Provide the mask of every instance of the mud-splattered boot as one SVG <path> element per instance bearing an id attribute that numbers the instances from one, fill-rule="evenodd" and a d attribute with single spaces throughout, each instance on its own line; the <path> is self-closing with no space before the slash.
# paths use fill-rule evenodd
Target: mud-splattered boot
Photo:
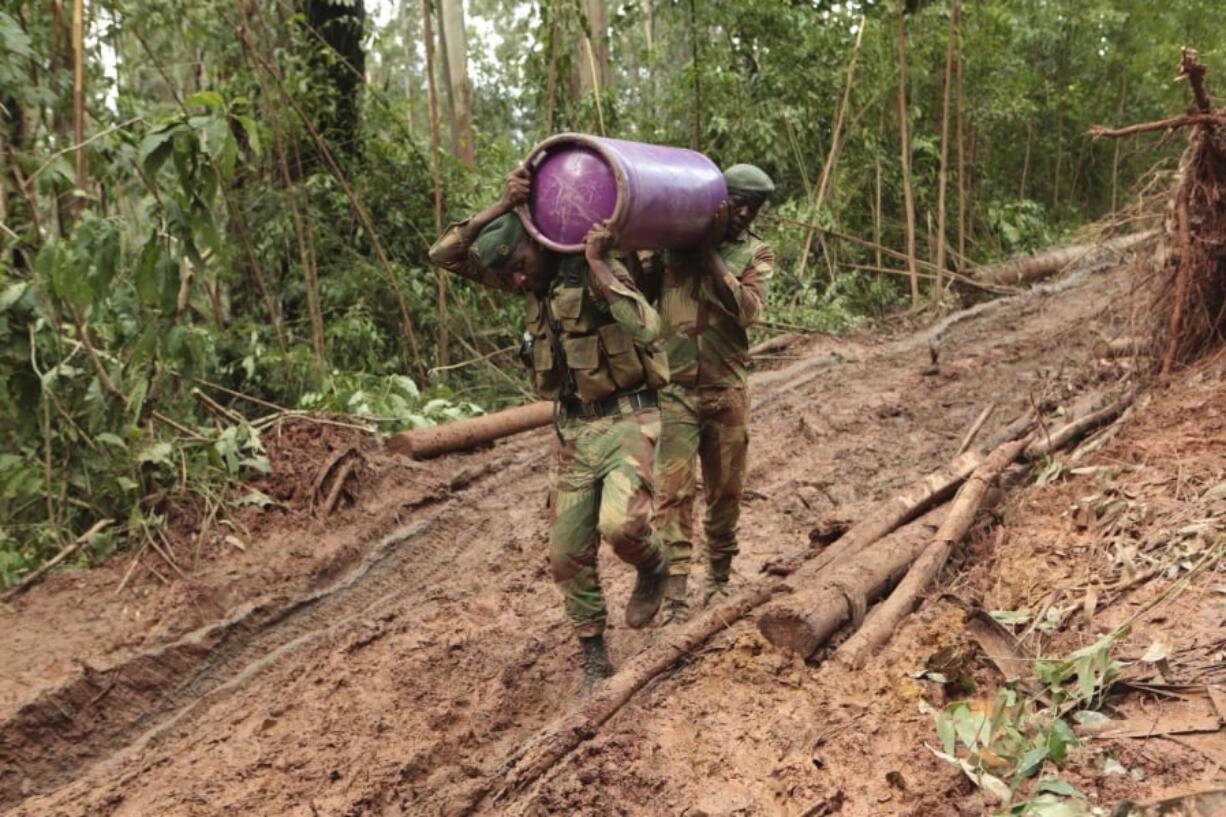
<path id="1" fill-rule="evenodd" d="M 654 565 L 647 567 L 640 565 L 637 569 L 636 582 L 626 608 L 626 626 L 637 629 L 647 626 L 659 610 L 664 596 L 669 562 L 668 554 L 661 550 L 658 562 Z"/>
<path id="2" fill-rule="evenodd" d="M 608 656 L 603 635 L 597 635 L 588 637 L 579 637 L 582 651 L 582 672 L 580 692 L 580 698 L 585 699 L 590 698 L 596 688 L 605 680 L 613 675 L 615 670 Z"/>
<path id="3" fill-rule="evenodd" d="M 688 574 L 668 576 L 665 593 L 664 614 L 661 626 L 665 627 L 684 624 L 690 619 L 690 609 L 687 594 L 687 586 Z"/>
<path id="4" fill-rule="evenodd" d="M 708 567 L 708 575 L 703 597 L 704 606 L 712 606 L 718 604 L 731 596 L 728 587 L 731 563 L 731 557 L 721 557 L 710 560 Z"/>

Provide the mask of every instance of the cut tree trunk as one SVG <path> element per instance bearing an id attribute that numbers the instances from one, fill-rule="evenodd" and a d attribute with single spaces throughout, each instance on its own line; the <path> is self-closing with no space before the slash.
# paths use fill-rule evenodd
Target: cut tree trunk
<path id="1" fill-rule="evenodd" d="M 548 425 L 551 421 L 553 404 L 547 400 L 464 420 L 398 433 L 389 439 L 387 445 L 389 449 L 416 459 L 427 459 L 443 454 L 467 449 L 497 439 Z"/>
<path id="2" fill-rule="evenodd" d="M 830 592 L 830 575 L 816 575 L 835 559 L 841 563 L 834 571 L 847 571 L 849 576 L 858 575 L 852 589 L 863 589 L 868 581 L 882 575 L 883 569 L 893 564 L 876 555 L 876 546 L 863 548 L 858 551 L 840 544 L 855 532 L 855 527 L 819 557 L 810 560 L 791 577 L 790 584 L 801 589 L 770 604 L 759 616 L 759 629 L 767 639 L 778 646 L 793 650 L 808 657 L 834 633 L 830 621 L 844 621 L 847 604 L 861 601 L 863 597 L 849 593 L 846 600 L 834 599 Z M 971 516 L 979 506 L 991 480 L 988 476 L 997 475 L 1022 454 L 1029 455 L 1036 442 L 1031 436 L 1021 441 L 1004 441 L 985 459 L 982 454 L 972 452 L 955 459 L 947 469 L 951 474 L 956 473 L 955 463 L 974 463 L 971 470 L 981 474 L 982 488 L 964 490 L 962 506 L 974 503 Z M 1091 430 L 1117 418 L 1132 398 L 1124 397 L 1107 406 L 1079 417 L 1049 435 L 1036 435 L 1045 452 L 1053 451 L 1079 439 Z M 952 518 L 936 541 L 941 542 L 957 533 L 958 540 L 965 534 L 952 527 L 957 520 Z M 938 570 L 945 557 L 935 551 L 925 565 L 934 564 Z M 1019 421 L 1008 428 L 1020 434 L 1026 426 Z M 950 515 L 968 512 L 959 510 L 956 500 Z M 1087 406 L 1099 401 L 1097 397 L 1083 401 Z M 880 524 L 875 517 L 861 525 Z M 854 574 L 861 570 L 869 570 L 867 575 Z M 924 547 L 914 553 L 917 558 Z"/>
<path id="3" fill-rule="evenodd" d="M 1031 284 L 1050 276 L 1073 264 L 1089 264 L 1110 258 L 1126 251 L 1157 235 L 1156 230 L 1147 230 L 1101 242 L 1074 245 L 1052 250 L 1035 255 L 977 268 L 974 272 L 975 279 L 984 283 L 1013 286 Z"/>
<path id="4" fill-rule="evenodd" d="M 941 507 L 930 511 L 922 517 L 889 534 L 858 554 L 854 560 L 847 560 L 817 576 L 811 564 L 794 574 L 789 583 L 793 586 L 808 585 L 792 594 L 771 604 L 758 615 L 758 629 L 772 644 L 809 657 L 849 620 L 858 624 L 863 616 L 868 602 L 888 589 L 928 545 L 945 515 L 945 508 Z"/>
<path id="5" fill-rule="evenodd" d="M 943 568 L 954 545 L 961 541 L 969 530 L 991 486 L 1006 467 L 1013 463 L 1029 443 L 1029 437 L 1004 445 L 992 452 L 962 487 L 935 536 L 927 545 L 887 600 L 876 609 L 866 625 L 861 628 L 839 648 L 838 655 L 850 665 L 858 666 L 866 656 L 889 640 L 902 620 L 914 610 L 922 596 Z"/>

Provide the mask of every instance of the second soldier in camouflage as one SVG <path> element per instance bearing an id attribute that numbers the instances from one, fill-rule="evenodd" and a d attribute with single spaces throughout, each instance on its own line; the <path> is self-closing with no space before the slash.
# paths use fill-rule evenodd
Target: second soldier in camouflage
<path id="1" fill-rule="evenodd" d="M 732 559 L 738 552 L 738 523 L 747 467 L 749 406 L 747 388 L 749 359 L 748 328 L 761 316 L 774 263 L 773 250 L 748 229 L 774 186 L 767 174 L 752 165 L 739 164 L 724 172 L 730 196 L 725 230 L 710 247 L 655 254 L 643 268 L 643 288 L 659 309 L 672 384 L 660 392 L 662 430 L 656 458 L 657 530 L 670 555 L 670 573 L 665 603 L 665 623 L 682 623 L 689 618 L 687 584 L 694 542 L 693 520 L 698 466 L 701 462 L 706 512 L 703 522 L 708 562 L 705 604 L 726 597 Z"/>

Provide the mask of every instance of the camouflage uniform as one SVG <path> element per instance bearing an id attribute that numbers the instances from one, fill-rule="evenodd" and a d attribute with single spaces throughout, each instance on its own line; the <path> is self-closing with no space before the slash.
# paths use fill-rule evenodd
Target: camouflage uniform
<path id="1" fill-rule="evenodd" d="M 607 263 L 617 279 L 610 289 L 619 296 L 611 305 L 590 281 L 584 256 L 566 256 L 562 260 L 546 295 L 527 294 L 527 325 L 532 338 L 533 387 L 540 397 L 562 401 L 549 478 L 551 507 L 550 570 L 564 597 L 566 609 L 579 637 L 596 636 L 604 631 L 607 614 L 597 574 L 597 553 L 600 536 L 608 540 L 621 560 L 645 569 L 657 566 L 664 555 L 652 530 L 654 453 L 660 430 L 659 410 L 640 399 L 668 381 L 667 358 L 656 342 L 660 329 L 659 316 L 635 287 L 624 264 L 612 259 Z M 514 292 L 509 277 L 480 263 L 462 232 L 463 222 L 451 227 L 430 250 L 431 259 L 439 266 L 488 286 Z M 597 404 L 605 404 L 604 416 L 583 414 Z"/>
<path id="2" fill-rule="evenodd" d="M 688 575 L 693 547 L 693 508 L 696 491 L 696 460 L 700 457 L 707 510 L 704 520 L 707 556 L 713 561 L 728 560 L 739 552 L 737 534 L 741 500 L 747 467 L 748 431 L 747 375 L 749 362 L 747 330 L 760 316 L 765 303 L 765 286 L 773 271 L 774 254 L 768 245 L 747 232 L 739 239 L 724 241 L 717 250 L 728 271 L 727 285 L 735 303 L 725 303 L 715 289 L 698 252 L 668 252 L 653 256 L 645 269 L 645 290 L 658 304 L 673 384 L 661 391 L 662 436 L 657 453 L 657 529 L 670 554 L 670 575 Z"/>

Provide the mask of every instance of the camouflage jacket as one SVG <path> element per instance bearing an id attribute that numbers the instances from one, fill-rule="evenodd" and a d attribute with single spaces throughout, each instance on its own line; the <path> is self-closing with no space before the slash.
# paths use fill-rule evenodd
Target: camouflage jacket
<path id="1" fill-rule="evenodd" d="M 770 245 L 747 233 L 742 239 L 724 241 L 717 250 L 728 270 L 727 281 L 736 309 L 721 298 L 703 267 L 699 253 L 692 251 L 669 251 L 652 255 L 644 267 L 643 292 L 658 306 L 661 320 L 661 335 L 668 358 L 672 382 L 688 387 L 746 387 L 749 362 L 747 328 L 761 317 L 766 298 L 766 283 L 773 273 L 774 255 Z"/>
<path id="2" fill-rule="evenodd" d="M 534 391 L 544 399 L 573 395 L 587 402 L 620 393 L 631 393 L 646 388 L 658 388 L 668 382 L 667 358 L 657 342 L 660 332 L 659 314 L 636 288 L 625 265 L 613 258 L 607 262 L 616 280 L 610 289 L 621 297 L 610 304 L 589 279 L 589 268 L 584 256 L 564 256 L 559 263 L 558 271 L 545 294 L 527 293 L 527 330 L 532 336 L 532 368 Z M 512 282 L 500 269 L 489 269 L 479 263 L 462 231 L 467 222 L 453 224 L 430 250 L 430 259 L 440 267 L 481 284 L 505 291 L 516 291 Z M 550 338 L 550 317 L 552 317 L 554 339 Z M 554 349 L 561 351 L 561 361 Z"/>

